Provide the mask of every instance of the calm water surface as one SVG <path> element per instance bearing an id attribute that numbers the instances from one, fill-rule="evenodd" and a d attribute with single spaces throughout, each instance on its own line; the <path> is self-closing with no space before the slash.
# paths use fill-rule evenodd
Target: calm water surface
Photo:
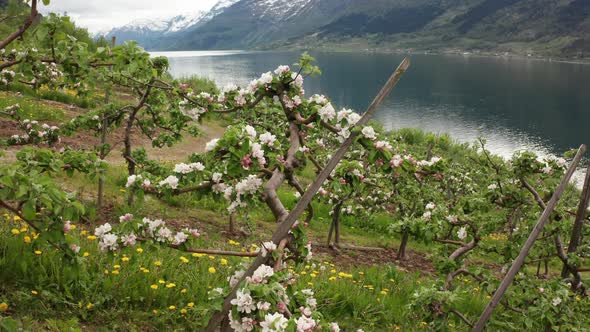
<path id="1" fill-rule="evenodd" d="M 460 142 L 473 142 L 479 137 L 487 138 L 490 150 L 507 157 L 520 149 L 531 149 L 543 154 L 548 153 L 560 154 L 583 143 L 590 144 L 590 65 L 584 65 L 522 59 L 492 58 L 435 55 L 412 55 L 413 65 L 381 108 L 375 118 L 387 128 L 414 127 L 437 133 L 449 133 Z M 320 77 L 306 79 L 306 94 L 320 93 L 329 96 L 335 106 L 351 108 L 362 113 L 402 59 L 402 55 L 387 55 L 340 53 L 312 53 L 323 72 Z M 281 64 L 292 64 L 298 60 L 299 53 L 221 51 L 177 52 L 153 53 L 170 57 L 172 74 L 176 76 L 196 74 L 210 78 L 222 86 L 229 83 L 244 84 Z"/>

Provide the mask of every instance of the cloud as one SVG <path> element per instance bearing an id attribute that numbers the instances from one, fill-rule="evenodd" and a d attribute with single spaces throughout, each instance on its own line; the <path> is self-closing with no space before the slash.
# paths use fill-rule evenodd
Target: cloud
<path id="1" fill-rule="evenodd" d="M 109 0 L 52 0 L 50 6 L 41 6 L 40 11 L 45 14 L 51 12 L 62 13 L 66 13 L 71 16 L 78 25 L 87 28 L 92 32 L 105 31 L 117 26 L 124 25 L 134 20 L 141 19 L 150 19 L 171 17 L 177 15 L 195 14 L 196 12 L 210 9 L 218 0 Z"/>

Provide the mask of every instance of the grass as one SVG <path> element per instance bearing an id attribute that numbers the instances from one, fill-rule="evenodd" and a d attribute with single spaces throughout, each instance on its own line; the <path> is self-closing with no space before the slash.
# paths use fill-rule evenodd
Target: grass
<path id="1" fill-rule="evenodd" d="M 23 95 L 40 99 L 44 99 L 64 103 L 64 104 L 75 105 L 82 108 L 91 108 L 97 105 L 99 100 L 98 96 L 86 97 L 77 96 L 75 91 L 67 90 L 61 91 L 44 88 L 37 90 L 34 89 L 29 86 L 19 83 L 15 83 L 10 85 L 10 91 L 19 92 Z"/>
<path id="2" fill-rule="evenodd" d="M 22 116 L 29 119 L 41 121 L 60 121 L 64 119 L 65 115 L 63 109 L 57 106 L 52 106 L 37 99 L 29 96 L 18 96 L 11 93 L 4 92 L 0 92 L 0 109 L 19 104 L 22 111 Z"/>

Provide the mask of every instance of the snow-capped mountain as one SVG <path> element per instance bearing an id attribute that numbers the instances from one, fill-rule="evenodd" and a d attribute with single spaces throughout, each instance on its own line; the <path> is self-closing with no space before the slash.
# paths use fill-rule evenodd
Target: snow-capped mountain
<path id="1" fill-rule="evenodd" d="M 590 52 L 590 0 L 542 0 L 548 5 L 538 6 L 538 0 L 319 0 L 220 0 L 209 12 L 187 17 L 183 16 L 165 20 L 135 22 L 122 29 L 112 31 L 118 40 L 135 39 L 147 49 L 161 50 L 243 49 L 280 47 L 285 45 L 308 48 L 338 46 L 346 44 L 350 47 L 396 49 L 468 49 L 472 47 L 488 50 L 512 51 L 515 44 L 524 43 L 522 49 L 534 48 L 553 43 L 560 48 L 556 52 L 574 54 Z"/>
<path id="2" fill-rule="evenodd" d="M 151 49 L 160 45 L 162 40 L 176 33 L 182 32 L 190 28 L 195 28 L 211 20 L 228 8 L 240 0 L 220 0 L 211 10 L 203 12 L 201 11 L 185 15 L 154 19 L 145 19 L 135 20 L 123 26 L 114 28 L 110 30 L 96 35 L 103 35 L 110 39 L 113 35 L 117 37 L 117 42 L 121 43 L 128 40 L 134 40 L 147 49 Z"/>

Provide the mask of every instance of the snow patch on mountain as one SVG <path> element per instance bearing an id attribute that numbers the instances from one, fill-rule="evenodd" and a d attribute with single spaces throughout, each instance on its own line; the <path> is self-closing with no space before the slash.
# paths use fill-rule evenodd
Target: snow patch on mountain
<path id="1" fill-rule="evenodd" d="M 278 21 L 282 21 L 296 15 L 309 4 L 313 0 L 263 0 L 255 2 L 256 9 L 261 13 L 260 17 L 272 18 Z"/>

